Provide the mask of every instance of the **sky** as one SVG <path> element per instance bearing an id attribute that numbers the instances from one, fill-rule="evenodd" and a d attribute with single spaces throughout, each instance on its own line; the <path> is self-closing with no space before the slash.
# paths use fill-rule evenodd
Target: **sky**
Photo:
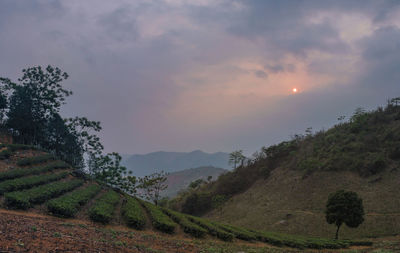
<path id="1" fill-rule="evenodd" d="M 200 149 L 207 152 L 230 152 L 241 148 L 248 155 L 259 149 L 288 139 L 295 134 L 301 134 L 310 126 L 315 131 L 328 128 L 335 124 L 339 116 L 350 116 L 358 106 L 370 110 L 386 103 L 387 98 L 400 97 L 400 1 L 394 0 L 298 0 L 286 0 L 122 0 L 0 0 L 0 76 L 15 80 L 20 77 L 22 69 L 33 66 L 57 66 L 71 76 L 62 85 L 74 92 L 61 111 L 64 117 L 85 116 L 92 120 L 101 121 L 103 129 L 100 134 L 107 152 L 115 151 L 124 154 L 146 153 L 156 151 L 190 151 Z"/>

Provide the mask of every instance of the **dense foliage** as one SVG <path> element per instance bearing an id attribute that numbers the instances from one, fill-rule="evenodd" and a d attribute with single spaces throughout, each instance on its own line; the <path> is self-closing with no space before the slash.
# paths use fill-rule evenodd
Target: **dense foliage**
<path id="1" fill-rule="evenodd" d="M 142 203 L 148 212 L 152 221 L 153 226 L 157 229 L 163 232 L 171 234 L 175 232 L 176 227 L 176 223 L 175 223 L 158 207 L 148 202 L 143 201 Z"/>
<path id="2" fill-rule="evenodd" d="M 223 230 L 216 225 L 209 221 L 208 220 L 193 216 L 188 216 L 188 219 L 192 222 L 207 230 L 211 235 L 215 236 L 220 239 L 226 241 L 232 241 L 234 237 L 234 235 L 233 234 Z"/>
<path id="3" fill-rule="evenodd" d="M 146 218 L 138 200 L 132 197 L 127 196 L 122 208 L 122 215 L 125 221 L 129 227 L 132 227 L 139 230 L 143 229 L 146 224 Z"/>
<path id="4" fill-rule="evenodd" d="M 62 172 L 57 174 L 37 175 L 25 177 L 9 180 L 4 181 L 0 183 L 0 194 L 7 192 L 15 191 L 19 190 L 26 189 L 39 185 L 58 180 L 62 178 L 64 178 L 70 173 L 66 172 Z"/>
<path id="5" fill-rule="evenodd" d="M 0 181 L 6 180 L 8 179 L 12 179 L 29 175 L 35 175 L 55 170 L 56 169 L 60 169 L 67 168 L 70 166 L 64 162 L 60 161 L 56 161 L 47 165 L 38 167 L 28 168 L 15 169 L 9 170 L 2 172 L 0 172 Z"/>
<path id="6" fill-rule="evenodd" d="M 24 158 L 17 161 L 17 165 L 20 166 L 25 166 L 32 165 L 40 163 L 42 163 L 46 162 L 50 160 L 54 160 L 55 159 L 54 155 L 50 154 L 43 154 L 45 155 L 41 155 Z"/>
<path id="7" fill-rule="evenodd" d="M 336 234 L 335 238 L 338 239 L 339 230 L 343 223 L 350 227 L 354 228 L 359 226 L 364 220 L 364 210 L 361 198 L 354 192 L 349 191 L 339 190 L 329 196 L 325 211 L 326 215 L 326 219 L 329 224 L 335 224 L 337 227 Z"/>
<path id="8" fill-rule="evenodd" d="M 187 218 L 184 214 L 176 212 L 172 210 L 167 209 L 163 209 L 164 213 L 166 213 L 171 219 L 177 223 L 183 228 L 184 232 L 198 238 L 203 237 L 207 234 L 207 230 L 192 222 Z"/>
<path id="9" fill-rule="evenodd" d="M 112 190 L 110 190 L 107 192 L 102 196 L 98 199 L 97 199 L 93 205 L 89 210 L 89 216 L 93 221 L 100 222 L 104 224 L 108 223 L 112 219 L 114 212 L 115 209 L 120 200 L 120 195 L 116 192 Z"/>
<path id="10" fill-rule="evenodd" d="M 62 181 L 51 183 L 44 185 L 32 188 L 28 190 L 6 193 L 5 196 L 5 202 L 8 207 L 20 209 L 26 209 L 31 207 L 35 204 L 39 204 L 44 202 L 50 199 L 61 195 L 78 187 L 83 184 L 83 180 L 75 179 L 77 180 L 66 181 Z"/>
<path id="11" fill-rule="evenodd" d="M 55 199 L 50 200 L 47 204 L 47 207 L 50 212 L 57 216 L 66 217 L 73 217 L 78 212 L 79 208 L 95 196 L 102 188 L 96 184 L 92 184 L 84 188 L 76 190 L 60 197 Z"/>
<path id="12" fill-rule="evenodd" d="M 73 94 L 72 92 L 63 88 L 62 83 L 68 78 L 68 74 L 55 67 L 49 66 L 44 69 L 41 66 L 28 68 L 23 70 L 23 74 L 17 83 L 7 78 L 0 78 L 0 112 L 1 118 L 0 123 L 0 127 L 3 131 L 8 132 L 13 136 L 14 141 L 18 143 L 32 145 L 40 147 L 50 151 L 62 159 L 68 162 L 75 167 L 82 168 L 84 165 L 84 153 L 89 153 L 94 151 L 98 152 L 102 147 L 97 136 L 90 133 L 101 130 L 99 122 L 90 121 L 85 118 L 64 119 L 60 116 L 59 112 L 67 97 Z"/>

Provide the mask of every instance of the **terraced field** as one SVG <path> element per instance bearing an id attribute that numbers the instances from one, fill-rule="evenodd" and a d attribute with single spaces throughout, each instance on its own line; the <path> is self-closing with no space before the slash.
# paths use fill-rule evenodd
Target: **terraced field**
<path id="1" fill-rule="evenodd" d="M 8 209 L 17 209 L 29 211 L 34 211 L 43 215 L 51 215 L 66 218 L 79 218 L 85 220 L 90 220 L 101 225 L 108 225 L 124 226 L 128 229 L 141 230 L 152 230 L 171 235 L 184 236 L 188 238 L 198 238 L 208 240 L 219 240 L 229 242 L 258 242 L 281 247 L 323 249 L 339 249 L 354 246 L 370 246 L 371 242 L 361 241 L 357 242 L 344 240 L 337 241 L 326 239 L 292 236 L 262 231 L 255 231 L 214 222 L 201 218 L 187 215 L 170 210 L 161 208 L 152 204 L 116 191 L 92 181 L 74 176 L 73 171 L 68 165 L 52 156 L 39 151 L 31 150 L 28 146 L 16 145 L 0 147 L 0 158 L 2 158 L 0 172 L 0 193 L 2 206 Z"/>

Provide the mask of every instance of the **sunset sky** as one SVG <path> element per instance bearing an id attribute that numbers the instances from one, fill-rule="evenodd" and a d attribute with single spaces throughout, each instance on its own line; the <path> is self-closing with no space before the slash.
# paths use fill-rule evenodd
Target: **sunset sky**
<path id="1" fill-rule="evenodd" d="M 332 126 L 340 115 L 350 115 L 358 107 L 371 109 L 386 103 L 387 98 L 400 97 L 400 1 L 363 0 L 311 1 L 184 0 L 19 0 L 0 0 L 0 76 L 17 80 L 23 68 L 38 65 L 51 65 L 59 67 L 71 76 L 63 85 L 74 92 L 65 105 L 62 113 L 65 117 L 78 115 L 102 122 L 103 130 L 101 134 L 106 150 L 128 154 L 158 151 L 189 151 L 200 149 L 207 152 L 242 150 L 249 155 L 261 147 L 285 140 L 309 127 L 315 130 Z"/>

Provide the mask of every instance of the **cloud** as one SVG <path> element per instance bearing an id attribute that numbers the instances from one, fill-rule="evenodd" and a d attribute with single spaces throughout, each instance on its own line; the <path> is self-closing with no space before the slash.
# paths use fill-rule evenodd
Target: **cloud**
<path id="1" fill-rule="evenodd" d="M 349 114 L 358 106 L 372 108 L 400 92 L 398 68 L 400 61 L 399 47 L 400 35 L 399 3 L 395 1 L 356 0 L 323 1 L 315 0 L 293 1 L 245 0 L 191 1 L 160 0 L 116 1 L 43 0 L 21 1 L 2 0 L 0 4 L 0 75 L 17 79 L 22 68 L 34 65 L 57 65 L 71 75 L 65 85 L 75 92 L 62 112 L 66 115 L 83 115 L 103 123 L 102 135 L 107 151 L 115 150 L 124 153 L 143 153 L 161 149 L 182 151 L 201 149 L 209 152 L 242 149 L 251 152 L 258 148 L 281 140 L 308 127 L 329 127 L 339 115 Z M 296 86 L 300 92 L 294 95 L 290 91 Z"/>
<path id="2" fill-rule="evenodd" d="M 256 72 L 255 70 L 255 74 L 258 78 L 265 79 L 268 77 L 267 73 L 261 70 L 257 70 Z"/>

